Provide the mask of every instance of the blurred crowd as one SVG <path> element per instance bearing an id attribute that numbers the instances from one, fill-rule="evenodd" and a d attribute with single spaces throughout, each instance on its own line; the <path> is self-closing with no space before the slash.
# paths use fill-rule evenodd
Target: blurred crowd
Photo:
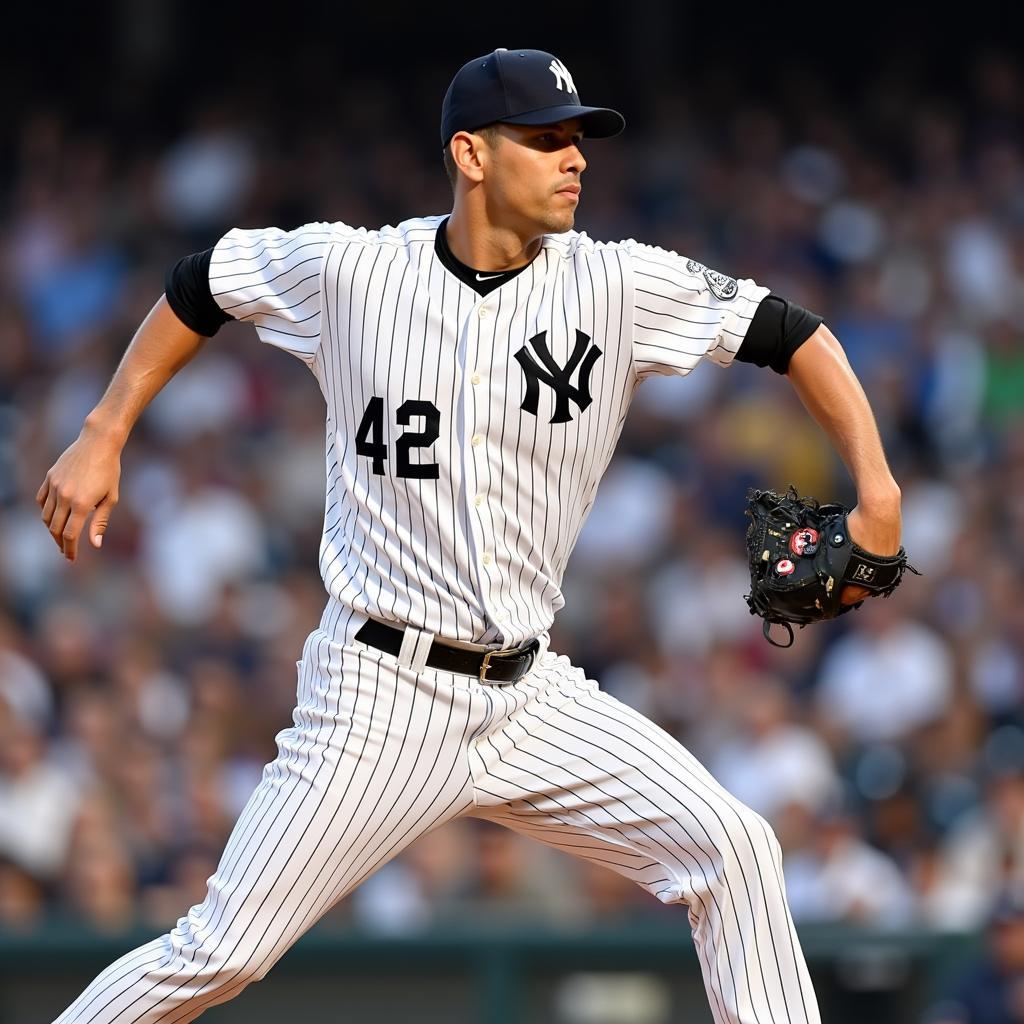
<path id="1" fill-rule="evenodd" d="M 746 605 L 743 498 L 752 483 L 853 501 L 846 471 L 781 376 L 746 365 L 648 381 L 638 393 L 619 448 L 569 568 L 552 645 L 690 747 L 728 788 L 772 821 L 784 846 L 790 899 L 797 921 L 852 921 L 885 927 L 979 930 L 1004 892 L 1024 882 L 1024 468 L 1024 80 L 1015 62 L 992 55 L 976 58 L 956 96 L 932 95 L 913 82 L 883 77 L 842 98 L 811 77 L 772 103 L 744 93 L 715 104 L 722 82 L 714 73 L 652 99 L 644 124 L 622 141 L 590 144 L 578 227 L 601 239 L 639 238 L 757 281 L 821 314 L 843 344 L 871 399 L 904 498 L 905 545 L 918 569 L 893 596 L 799 635 L 786 652 L 768 646 Z M 323 413 L 308 371 L 241 325 L 229 324 L 153 403 L 125 450 L 120 500 L 103 548 L 68 566 L 41 523 L 33 498 L 47 468 L 76 434 L 177 257 L 212 244 L 230 225 L 293 227 L 313 217 L 371 226 L 450 208 L 439 152 L 412 144 L 397 92 L 380 91 L 344 133 L 293 129 L 282 106 L 256 121 L 241 89 L 194 105 L 174 138 L 79 123 L 56 105 L 23 112 L 0 187 L 0 929 L 29 929 L 58 918 L 113 932 L 135 924 L 164 930 L 201 897 L 227 835 L 291 716 L 297 656 L 326 599 L 315 565 L 323 514 Z M 579 922 L 676 913 L 614 875 L 469 820 L 430 834 L 336 908 L 330 921 L 397 933 L 476 915 L 502 920 Z"/>

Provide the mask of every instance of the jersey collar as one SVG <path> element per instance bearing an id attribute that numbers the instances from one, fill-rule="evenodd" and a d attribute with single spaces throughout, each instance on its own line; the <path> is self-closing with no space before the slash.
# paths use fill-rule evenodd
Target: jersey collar
<path id="1" fill-rule="evenodd" d="M 486 295 L 518 275 L 531 264 L 501 272 L 490 272 L 478 271 L 463 263 L 454 256 L 447 241 L 446 227 L 448 218 L 445 218 L 438 226 L 435 238 L 435 253 L 442 264 L 461 281 L 482 296 Z"/>

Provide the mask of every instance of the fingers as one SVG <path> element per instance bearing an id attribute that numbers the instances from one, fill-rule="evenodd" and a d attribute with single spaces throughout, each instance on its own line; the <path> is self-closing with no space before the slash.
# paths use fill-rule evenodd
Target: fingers
<path id="1" fill-rule="evenodd" d="M 116 504 L 120 469 L 118 455 L 102 445 L 85 442 L 81 436 L 61 456 L 48 472 L 36 495 L 43 521 L 58 547 L 69 561 L 75 561 L 79 551 L 79 541 L 89 517 L 93 516 L 89 538 L 94 547 L 100 547 L 113 508 Z"/>
<path id="2" fill-rule="evenodd" d="M 94 547 L 98 549 L 102 546 L 103 538 L 107 529 L 112 511 L 117 502 L 117 495 L 108 495 L 97 507 L 91 523 L 90 540 Z"/>
<path id="3" fill-rule="evenodd" d="M 855 604 L 869 596 L 871 592 L 864 588 L 859 586 L 846 586 L 843 590 L 841 596 L 841 603 L 845 605 Z"/>
<path id="4" fill-rule="evenodd" d="M 92 507 L 90 503 L 78 501 L 61 492 L 60 486 L 51 482 L 49 474 L 37 493 L 36 500 L 41 506 L 41 517 L 58 547 L 69 561 L 75 561 L 78 553 L 78 542 Z M 100 547 L 114 506 L 117 500 L 116 495 L 107 495 L 96 508 L 89 539 L 96 548 Z"/>
<path id="5" fill-rule="evenodd" d="M 73 505 L 66 499 L 58 499 L 54 513 L 49 524 L 49 531 L 62 551 L 66 554 L 66 532 L 73 513 Z"/>
<path id="6" fill-rule="evenodd" d="M 67 512 L 61 513 L 60 509 L 61 505 L 58 488 L 51 483 L 48 478 L 45 483 L 46 491 L 41 500 L 42 506 L 41 517 L 48 530 L 60 549 L 63 550 L 62 537 L 63 526 L 67 516 Z M 55 520 L 59 520 L 60 528 L 55 530 Z M 37 502 L 41 499 L 37 496 Z"/>
<path id="7" fill-rule="evenodd" d="M 51 488 L 48 492 L 43 502 L 41 516 L 48 529 L 55 511 L 57 502 L 57 496 L 55 491 Z"/>
<path id="8" fill-rule="evenodd" d="M 76 504 L 66 497 L 62 497 L 56 489 L 52 489 L 43 510 L 43 518 L 51 535 L 62 552 L 73 562 L 77 539 L 88 510 Z"/>
<path id="9" fill-rule="evenodd" d="M 77 556 L 78 540 L 90 509 L 86 507 L 73 505 L 62 532 L 63 550 L 66 558 L 73 562 Z"/>

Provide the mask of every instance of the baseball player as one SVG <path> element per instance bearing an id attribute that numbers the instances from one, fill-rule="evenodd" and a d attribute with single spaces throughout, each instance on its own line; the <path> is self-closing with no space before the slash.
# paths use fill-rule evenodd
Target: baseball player
<path id="1" fill-rule="evenodd" d="M 899 491 L 889 472 L 869 406 L 837 343 L 819 318 L 748 280 L 736 280 L 685 257 L 631 240 L 604 244 L 572 229 L 585 169 L 584 140 L 618 134 L 625 122 L 615 110 L 582 106 L 571 71 L 548 52 L 503 49 L 467 63 L 455 76 L 442 103 L 441 143 L 454 190 L 453 212 L 372 230 L 335 223 L 313 223 L 295 230 L 231 230 L 210 249 L 179 261 L 79 437 L 50 470 L 37 495 L 45 523 L 68 560 L 75 560 L 83 528 L 98 549 L 117 501 L 120 451 L 144 406 L 229 318 L 253 323 L 260 339 L 303 360 L 317 381 L 326 403 L 326 497 L 320 566 L 329 599 L 301 654 L 293 724 L 278 735 L 279 751 L 238 819 L 203 902 L 187 911 L 175 928 L 109 966 L 59 1019 L 62 1024 L 183 1024 L 262 978 L 282 954 L 331 907 L 419 836 L 461 815 L 480 816 L 624 874 L 664 902 L 686 906 L 713 1016 L 721 1024 L 816 1024 L 820 1016 L 785 898 L 780 847 L 767 823 L 725 791 L 676 739 L 613 698 L 548 645 L 548 629 L 563 600 L 559 584 L 637 387 L 651 374 L 688 374 L 704 357 L 724 367 L 737 357 L 784 372 L 842 453 L 859 491 L 849 529 L 869 549 L 888 555 L 900 546 Z"/>

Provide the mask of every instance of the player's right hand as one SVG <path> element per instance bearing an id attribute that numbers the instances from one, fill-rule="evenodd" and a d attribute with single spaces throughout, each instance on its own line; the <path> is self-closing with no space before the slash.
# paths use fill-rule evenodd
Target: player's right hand
<path id="1" fill-rule="evenodd" d="M 100 548 L 112 511 L 118 500 L 121 446 L 111 439 L 89 433 L 86 427 L 77 439 L 60 457 L 48 472 L 35 498 L 42 511 L 42 518 L 55 542 L 68 560 L 76 561 L 79 537 L 88 517 L 92 514 L 89 538 L 94 547 Z"/>

